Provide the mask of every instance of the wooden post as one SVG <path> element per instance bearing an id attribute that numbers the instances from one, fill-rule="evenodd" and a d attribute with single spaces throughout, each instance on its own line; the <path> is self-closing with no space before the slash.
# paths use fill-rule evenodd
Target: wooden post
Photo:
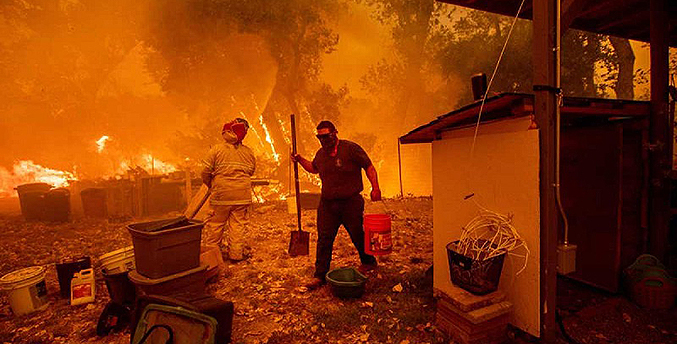
<path id="1" fill-rule="evenodd" d="M 558 57 L 558 21 L 557 17 L 559 4 L 558 0 L 533 0 L 533 79 L 535 95 L 534 110 L 537 123 L 539 127 L 540 159 L 540 298 L 540 336 L 545 343 L 555 342 L 556 332 L 555 312 L 556 308 L 556 291 L 557 231 L 557 220 L 555 190 L 555 140 L 557 96 L 557 66 L 559 62 Z"/>
<path id="2" fill-rule="evenodd" d="M 400 197 L 404 198 L 403 192 L 402 173 L 401 153 L 400 146 L 400 140 L 398 139 L 397 145 L 398 151 L 398 169 L 399 181 L 400 193 Z"/>
<path id="3" fill-rule="evenodd" d="M 667 0 L 650 0 L 650 17 L 651 101 L 650 130 L 650 179 L 649 202 L 649 243 L 651 253 L 665 262 L 666 257 L 669 227 L 670 207 L 670 186 L 668 175 L 672 167 L 672 120 L 668 110 L 668 26 L 668 21 L 666 7 Z"/>
<path id="4" fill-rule="evenodd" d="M 185 176 L 185 185 L 186 193 L 185 191 L 186 199 L 186 203 L 188 206 L 191 202 L 192 198 L 192 183 L 190 170 L 186 163 Z"/>

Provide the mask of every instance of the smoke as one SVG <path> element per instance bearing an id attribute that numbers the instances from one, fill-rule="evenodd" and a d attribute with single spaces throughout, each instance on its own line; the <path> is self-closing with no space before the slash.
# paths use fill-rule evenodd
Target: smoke
<path id="1" fill-rule="evenodd" d="M 380 171 L 385 195 L 397 194 L 397 138 L 440 112 L 422 105 L 425 99 L 412 99 L 411 109 L 398 109 L 398 94 L 383 92 L 377 95 L 364 88 L 364 77 L 378 62 L 397 59 L 391 35 L 391 25 L 374 19 L 374 9 L 358 2 L 323 1 L 247 2 L 206 0 L 182 3 L 167 1 L 114 1 L 78 0 L 57 2 L 42 0 L 10 0 L 0 5 L 0 130 L 0 148 L 4 153 L 0 158 L 4 181 L 16 177 L 12 167 L 19 161 L 31 160 L 44 167 L 71 173 L 81 178 L 112 177 L 123 169 L 147 165 L 148 157 L 178 169 L 197 168 L 200 159 L 220 138 L 221 125 L 235 117 L 245 117 L 253 127 L 244 143 L 253 148 L 261 162 L 257 176 L 288 181 L 289 113 L 296 112 L 300 152 L 310 158 L 319 147 L 314 137 L 314 127 L 320 119 L 336 121 L 341 137 L 356 141 L 365 148 Z M 447 79 L 437 79 L 426 88 L 443 89 Z M 317 178 L 304 175 L 307 187 L 318 184 Z M 450 108 L 448 101 L 436 108 Z"/>

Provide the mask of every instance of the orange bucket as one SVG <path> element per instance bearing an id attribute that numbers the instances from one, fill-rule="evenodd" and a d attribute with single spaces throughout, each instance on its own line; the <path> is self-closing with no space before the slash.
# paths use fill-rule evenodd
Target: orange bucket
<path id="1" fill-rule="evenodd" d="M 392 252 L 391 220 L 390 214 L 364 214 L 364 221 L 365 245 L 365 253 L 372 255 L 386 255 Z"/>

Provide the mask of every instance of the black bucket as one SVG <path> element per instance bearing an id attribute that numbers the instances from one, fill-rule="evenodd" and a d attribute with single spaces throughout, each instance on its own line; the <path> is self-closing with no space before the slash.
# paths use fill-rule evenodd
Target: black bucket
<path id="1" fill-rule="evenodd" d="M 113 302 L 122 305 L 130 305 L 134 303 L 136 296 L 136 292 L 135 285 L 131 281 L 128 276 L 129 271 L 125 271 L 120 273 L 110 274 L 103 273 L 107 289 L 110 297 Z"/>
<path id="2" fill-rule="evenodd" d="M 463 255 L 455 250 L 459 241 L 455 241 L 450 243 L 446 246 L 450 272 L 450 276 L 452 283 L 476 295 L 484 295 L 497 290 L 499 283 L 505 256 L 505 253 L 499 255 L 485 260 L 477 260 Z"/>
<path id="3" fill-rule="evenodd" d="M 91 268 L 91 262 L 90 257 L 85 256 L 76 259 L 72 261 L 66 262 L 57 263 L 56 266 L 57 275 L 60 288 L 60 296 L 63 298 L 70 298 L 71 283 L 74 273 L 78 272 L 85 269 Z"/>

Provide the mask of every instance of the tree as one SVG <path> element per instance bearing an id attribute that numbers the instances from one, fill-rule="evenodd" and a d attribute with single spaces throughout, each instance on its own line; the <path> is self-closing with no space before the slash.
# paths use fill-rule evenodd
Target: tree
<path id="1" fill-rule="evenodd" d="M 419 123 L 431 113 L 445 107 L 447 97 L 436 99 L 435 91 L 440 84 L 431 84 L 430 74 L 435 72 L 436 67 L 430 57 L 436 49 L 435 33 L 444 29 L 443 22 L 451 16 L 452 7 L 430 0 L 365 0 L 364 2 L 374 8 L 375 18 L 383 24 L 390 26 L 395 56 L 394 60 L 383 60 L 369 70 L 368 74 L 361 79 L 364 88 L 387 104 L 388 113 L 398 113 L 401 120 L 397 127 L 406 127 Z M 396 99 L 394 103 L 386 101 L 388 99 Z"/>
<path id="2" fill-rule="evenodd" d="M 13 159 L 30 155 L 33 159 L 47 161 L 53 166 L 61 168 L 72 168 L 73 155 L 83 156 L 87 153 L 84 148 L 85 132 L 107 120 L 97 109 L 97 99 L 99 92 L 113 70 L 138 43 L 139 21 L 129 19 L 137 19 L 143 6 L 135 1 L 125 0 L 112 2 L 89 0 L 66 2 L 39 0 L 18 1 L 11 0 L 0 3 L 0 90 L 0 108 L 7 119 L 2 121 L 4 136 L 3 148 L 14 152 L 14 156 L 4 156 L 2 162 L 6 164 Z"/>
<path id="3" fill-rule="evenodd" d="M 609 36 L 609 40 L 616 54 L 617 66 L 618 73 L 615 81 L 613 85 L 617 98 L 628 99 L 634 99 L 634 84 L 633 80 L 634 76 L 634 68 L 635 56 L 631 46 L 629 40 L 615 37 L 613 36 Z"/>
<path id="4" fill-rule="evenodd" d="M 243 114 L 255 128 L 254 134 L 264 139 L 266 129 L 276 148 L 275 163 L 287 156 L 284 142 L 289 142 L 288 113 L 297 114 L 301 140 L 312 136 L 302 134 L 312 129 L 309 122 L 316 116 L 308 112 L 326 108 L 339 109 L 338 103 L 347 96 L 347 89 L 333 90 L 319 80 L 323 56 L 332 52 L 338 42 L 338 36 L 329 25 L 342 8 L 341 0 L 287 0 L 281 1 L 198 0 L 191 2 L 169 1 L 160 2 L 155 10 L 158 16 L 151 21 L 157 23 L 150 28 L 148 44 L 156 51 L 149 60 L 149 66 L 168 94 L 200 123 L 196 132 L 207 133 L 216 141 L 219 133 L 213 123 L 225 120 L 224 114 Z M 273 176 L 286 181 L 279 173 L 287 173 L 286 168 L 280 168 Z M 195 136 L 195 142 L 204 141 L 199 134 L 184 137 Z M 259 77 L 262 71 L 268 74 L 263 78 Z"/>

